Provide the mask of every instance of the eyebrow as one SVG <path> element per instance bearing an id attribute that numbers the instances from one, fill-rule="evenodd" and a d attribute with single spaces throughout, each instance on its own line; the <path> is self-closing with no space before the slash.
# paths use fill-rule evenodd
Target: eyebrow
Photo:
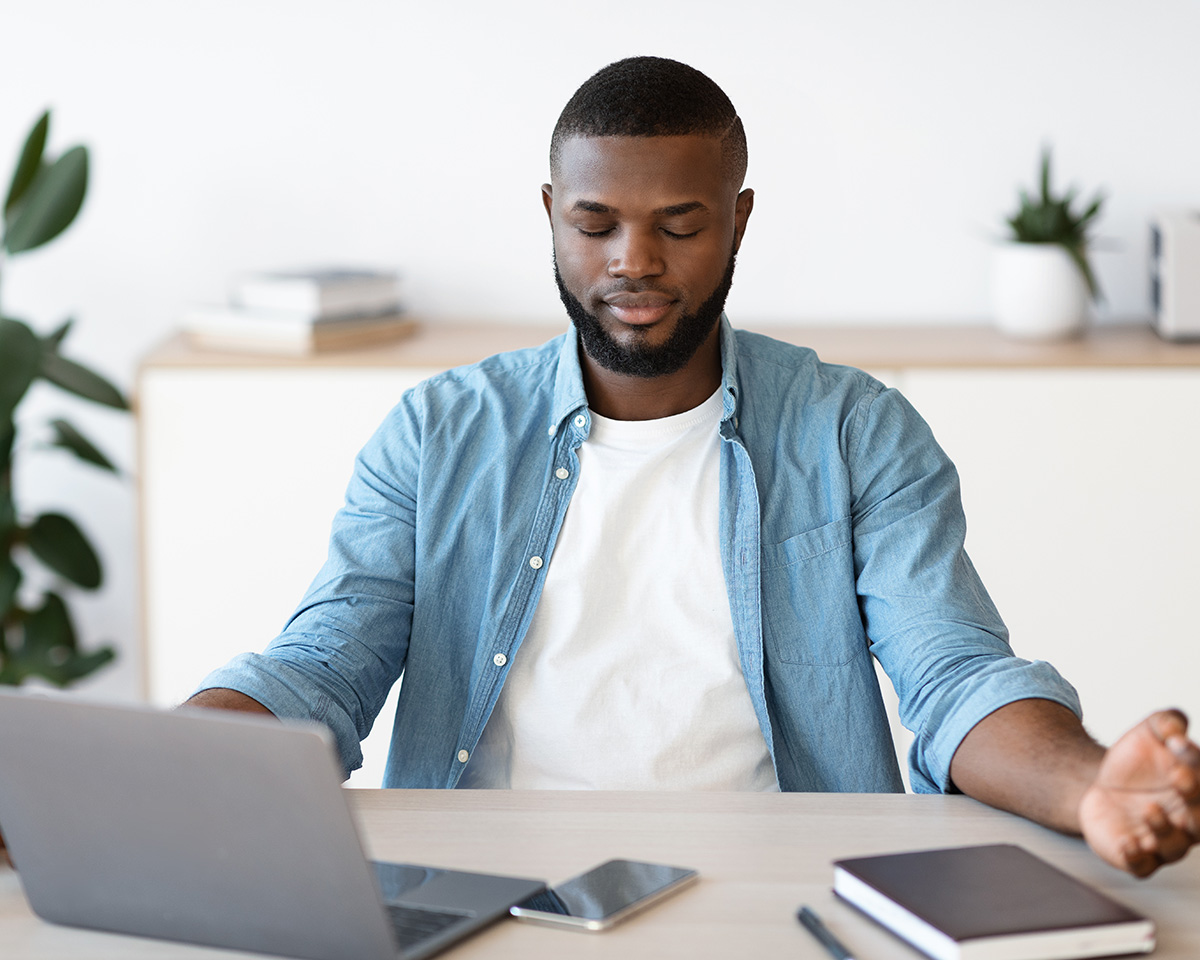
<path id="1" fill-rule="evenodd" d="M 699 201 L 690 201 L 668 206 L 651 211 L 657 216 L 679 216 L 698 211 L 708 211 L 706 205 Z M 572 210 L 602 214 L 612 214 L 617 212 L 614 208 L 602 203 L 582 199 L 575 201 Z"/>

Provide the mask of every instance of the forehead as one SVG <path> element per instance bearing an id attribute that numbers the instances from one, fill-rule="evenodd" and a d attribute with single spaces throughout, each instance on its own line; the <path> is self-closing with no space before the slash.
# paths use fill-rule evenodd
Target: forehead
<path id="1" fill-rule="evenodd" d="M 557 167 L 552 173 L 556 200 L 568 207 L 579 200 L 601 203 L 619 210 L 645 205 L 653 208 L 699 200 L 711 206 L 735 200 L 736 192 L 723 174 L 721 144 L 718 138 L 699 135 L 636 137 L 613 136 L 599 137 L 573 136 L 561 145 Z"/>

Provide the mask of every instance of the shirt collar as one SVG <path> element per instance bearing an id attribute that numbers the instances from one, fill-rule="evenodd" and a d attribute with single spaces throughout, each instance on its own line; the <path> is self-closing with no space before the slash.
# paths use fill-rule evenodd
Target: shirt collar
<path id="1" fill-rule="evenodd" d="M 722 367 L 722 392 L 724 403 L 721 423 L 732 420 L 736 429 L 737 423 L 739 392 L 737 369 L 738 350 L 735 333 L 726 315 L 722 313 L 719 323 Z"/>
<path id="2" fill-rule="evenodd" d="M 565 419 L 576 411 L 586 408 L 587 402 L 578 352 L 578 337 L 573 325 L 561 338 L 561 342 L 553 395 L 552 420 L 547 426 L 554 433 L 562 424 Z"/>
<path id="3" fill-rule="evenodd" d="M 586 409 L 587 403 L 578 351 L 578 338 L 573 326 L 562 336 L 554 386 L 552 420 L 547 426 L 554 434 L 566 418 L 577 411 Z M 737 377 L 737 343 L 733 328 L 723 312 L 718 322 L 722 367 L 723 422 L 733 420 L 735 427 L 739 396 Z"/>

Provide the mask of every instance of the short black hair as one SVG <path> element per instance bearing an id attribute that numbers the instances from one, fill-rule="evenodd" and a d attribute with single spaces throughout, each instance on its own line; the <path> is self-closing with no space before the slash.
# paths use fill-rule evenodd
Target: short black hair
<path id="1" fill-rule="evenodd" d="M 624 59 L 602 68 L 579 87 L 560 114 L 551 139 L 550 162 L 552 175 L 558 170 L 562 145 L 570 137 L 706 135 L 721 139 L 722 163 L 726 175 L 739 189 L 744 179 L 748 157 L 744 128 L 733 104 L 717 84 L 699 70 L 677 61 L 658 57 L 641 56 Z"/>

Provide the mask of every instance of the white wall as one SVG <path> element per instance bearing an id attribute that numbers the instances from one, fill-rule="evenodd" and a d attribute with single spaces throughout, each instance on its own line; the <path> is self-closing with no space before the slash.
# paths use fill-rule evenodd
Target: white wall
<path id="1" fill-rule="evenodd" d="M 729 307 L 737 321 L 971 321 L 988 317 L 988 240 L 998 234 L 1020 184 L 1032 184 L 1040 143 L 1053 142 L 1060 178 L 1109 192 L 1096 268 L 1108 298 L 1099 318 L 1146 314 L 1146 213 L 1160 203 L 1200 204 L 1200 142 L 1193 101 L 1200 86 L 1200 5 L 1191 0 L 938 0 L 818 2 L 678 0 L 600 5 L 517 0 L 508 3 L 256 2 L 155 3 L 150 0 L 43 0 L 0 10 L 0 169 L 5 176 L 25 131 L 45 105 L 54 105 L 53 146 L 87 142 L 93 154 L 93 189 L 79 222 L 60 242 L 4 266 L 3 306 L 46 329 L 69 313 L 80 318 L 72 348 L 130 386 L 138 356 L 169 332 L 187 301 L 221 299 L 229 277 L 240 270 L 334 260 L 396 265 L 406 273 L 411 307 L 423 315 L 560 321 L 550 273 L 549 239 L 539 198 L 550 128 L 567 96 L 597 67 L 628 54 L 652 53 L 685 59 L 714 76 L 740 108 L 751 144 L 749 183 L 759 194 Z M 133 486 L 65 469 L 57 458 L 20 474 L 25 505 L 58 504 L 84 518 L 109 560 L 110 587 L 82 604 L 85 635 L 133 647 L 137 631 Z M 131 425 L 100 410 L 73 413 L 134 469 Z M 138 679 L 133 651 L 92 689 L 132 697 Z M 60 408 L 46 390 L 37 410 Z"/>

